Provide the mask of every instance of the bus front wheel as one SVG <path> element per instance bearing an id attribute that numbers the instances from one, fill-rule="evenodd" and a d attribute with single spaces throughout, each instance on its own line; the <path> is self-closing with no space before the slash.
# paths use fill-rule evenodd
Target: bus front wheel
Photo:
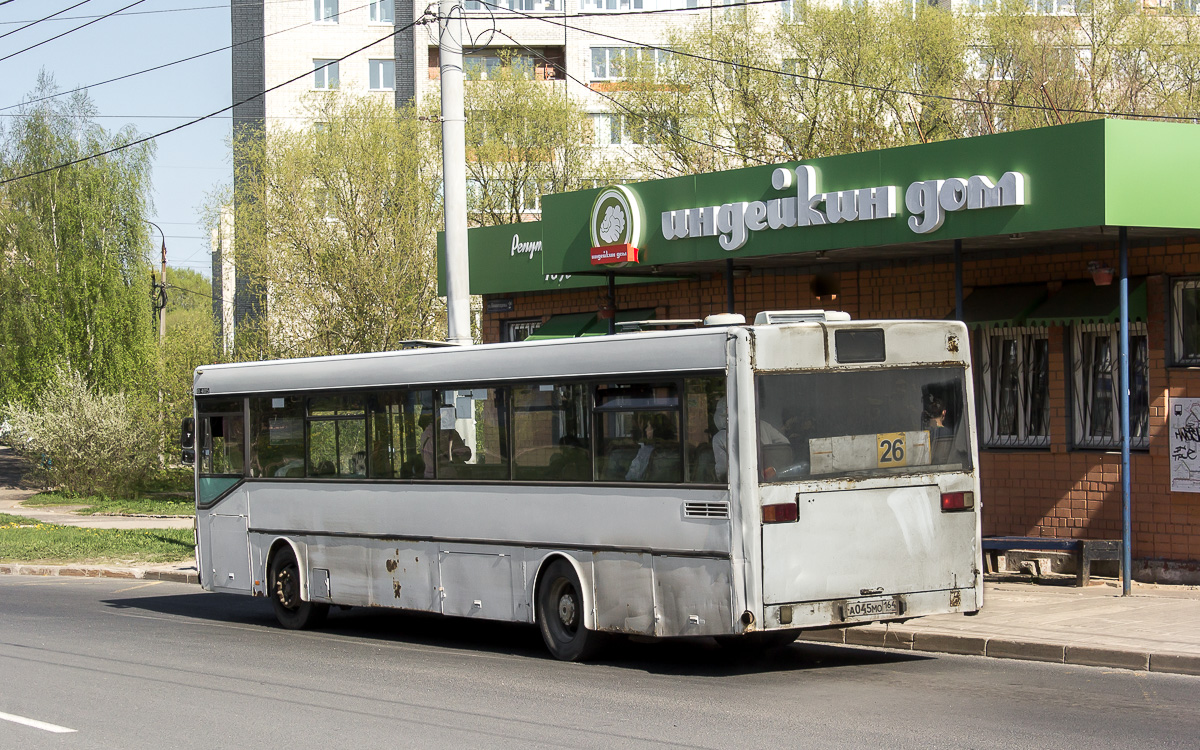
<path id="1" fill-rule="evenodd" d="M 602 635 L 584 627 L 584 601 L 579 580 L 572 566 L 564 560 L 559 559 L 551 562 L 543 576 L 537 591 L 536 614 L 542 636 L 548 649 L 555 658 L 566 661 L 583 661 L 595 654 L 602 641 Z"/>
<path id="2" fill-rule="evenodd" d="M 282 546 L 274 556 L 271 563 L 269 580 L 270 594 L 277 619 L 282 626 L 289 629 L 303 629 L 317 626 L 325 619 L 329 608 L 327 604 L 305 601 L 301 598 L 299 569 L 295 554 L 289 546 Z"/>

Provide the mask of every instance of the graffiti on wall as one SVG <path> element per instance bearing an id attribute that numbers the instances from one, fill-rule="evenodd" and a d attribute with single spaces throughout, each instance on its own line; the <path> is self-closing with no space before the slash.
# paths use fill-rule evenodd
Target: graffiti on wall
<path id="1" fill-rule="evenodd" d="M 1169 427 L 1170 437 L 1170 452 L 1171 490 L 1181 492 L 1200 492 L 1200 398 L 1171 398 Z"/>

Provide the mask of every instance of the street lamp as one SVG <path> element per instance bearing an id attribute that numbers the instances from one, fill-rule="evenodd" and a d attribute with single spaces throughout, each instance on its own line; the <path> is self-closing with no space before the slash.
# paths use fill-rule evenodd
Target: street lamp
<path id="1" fill-rule="evenodd" d="M 155 295 L 155 303 L 159 316 L 159 330 L 160 342 L 165 339 L 166 327 L 166 316 L 165 309 L 167 304 L 166 281 L 167 260 L 165 240 L 165 233 L 154 221 L 144 220 L 159 231 L 162 238 L 161 253 L 161 281 L 156 284 L 152 282 Z"/>

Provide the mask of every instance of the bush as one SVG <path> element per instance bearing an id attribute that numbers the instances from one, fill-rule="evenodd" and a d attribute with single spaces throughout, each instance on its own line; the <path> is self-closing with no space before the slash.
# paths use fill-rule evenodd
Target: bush
<path id="1" fill-rule="evenodd" d="M 47 486 L 56 486 L 69 493 L 83 495 L 120 496 L 143 480 L 158 465 L 157 422 L 145 407 L 121 393 L 101 394 L 88 387 L 80 374 L 72 369 L 59 368 L 43 391 L 37 395 L 33 409 L 11 401 L 3 410 L 13 432 L 8 439 L 15 450 L 30 460 L 37 476 Z"/>

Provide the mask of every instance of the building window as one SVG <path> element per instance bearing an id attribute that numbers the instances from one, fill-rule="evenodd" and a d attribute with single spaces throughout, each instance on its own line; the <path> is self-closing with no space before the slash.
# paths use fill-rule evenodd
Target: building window
<path id="1" fill-rule="evenodd" d="M 464 72 L 469 80 L 487 80 L 495 76 L 500 69 L 507 66 L 512 68 L 516 74 L 525 79 L 533 79 L 535 70 L 535 58 L 527 54 L 515 54 L 508 49 L 495 48 L 484 50 L 467 50 L 463 57 Z"/>
<path id="2" fill-rule="evenodd" d="M 369 63 L 369 86 L 371 90 L 395 90 L 395 64 L 393 59 L 371 59 Z"/>
<path id="3" fill-rule="evenodd" d="M 518 342 L 523 341 L 542 325 L 541 317 L 532 319 L 503 321 L 501 337 L 502 342 Z"/>
<path id="4" fill-rule="evenodd" d="M 644 10 L 644 4 L 643 0 L 584 0 L 581 4 L 582 9 L 588 11 L 617 11 L 640 10 Z"/>
<path id="5" fill-rule="evenodd" d="M 313 59 L 314 69 L 314 89 L 323 90 L 338 89 L 339 83 L 338 62 L 334 60 L 322 59 Z"/>
<path id="6" fill-rule="evenodd" d="M 996 328 L 986 332 L 985 345 L 982 350 L 983 412 L 984 443 L 990 447 L 1043 447 L 1049 445 L 1049 344 L 1047 328 L 1008 329 Z"/>
<path id="7" fill-rule="evenodd" d="M 670 56 L 669 50 L 631 47 L 592 47 L 591 52 L 591 62 L 590 81 L 620 80 L 630 74 L 638 65 L 649 66 L 651 71 L 656 74 L 663 71 L 669 62 Z"/>
<path id="8" fill-rule="evenodd" d="M 338 0 L 313 0 L 314 6 L 314 22 L 327 23 L 338 23 L 339 17 Z"/>
<path id="9" fill-rule="evenodd" d="M 782 19 L 784 23 L 801 23 L 803 19 L 805 0 L 784 0 L 781 4 L 781 9 Z"/>
<path id="10" fill-rule="evenodd" d="M 1200 365 L 1200 278 L 1175 280 L 1172 287 L 1173 354 L 1175 364 L 1193 366 Z"/>
<path id="11" fill-rule="evenodd" d="M 1119 357 L 1119 326 L 1108 324 L 1078 325 L 1072 328 L 1073 395 L 1074 446 L 1082 448 L 1120 448 Z M 1145 449 L 1148 445 L 1148 344 L 1145 324 L 1130 324 L 1130 422 L 1132 447 Z"/>
<path id="12" fill-rule="evenodd" d="M 394 0 L 372 0 L 370 4 L 370 23 L 394 23 Z"/>

